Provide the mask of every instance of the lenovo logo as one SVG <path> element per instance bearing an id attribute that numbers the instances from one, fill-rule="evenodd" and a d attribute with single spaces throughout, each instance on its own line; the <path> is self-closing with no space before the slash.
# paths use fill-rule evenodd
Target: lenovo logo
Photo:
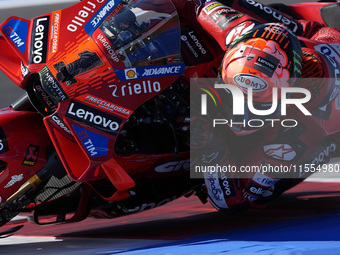
<path id="1" fill-rule="evenodd" d="M 119 128 L 120 127 L 121 119 L 118 118 L 97 110 L 76 102 L 71 102 L 67 112 L 66 116 L 76 120 L 87 124 L 102 131 L 115 135 Z"/>
<path id="2" fill-rule="evenodd" d="M 33 25 L 32 37 L 31 42 L 30 63 L 31 64 L 39 64 L 44 63 L 46 62 L 47 48 L 47 43 L 49 28 L 49 16 L 45 16 L 47 17 L 43 17 L 35 19 Z"/>

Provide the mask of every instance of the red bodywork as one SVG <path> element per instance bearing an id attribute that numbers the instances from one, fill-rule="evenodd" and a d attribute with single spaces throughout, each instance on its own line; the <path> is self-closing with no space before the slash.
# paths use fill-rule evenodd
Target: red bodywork
<path id="1" fill-rule="evenodd" d="M 0 159 L 9 162 L 8 167 L 0 175 L 0 184 L 5 185 L 11 180 L 11 176 L 23 174 L 23 178 L 8 189 L 2 189 L 1 196 L 4 202 L 26 180 L 40 170 L 44 165 L 46 157 L 44 153 L 52 144 L 57 151 L 69 176 L 76 182 L 87 182 L 107 178 L 118 190 L 111 197 L 102 197 L 113 202 L 130 197 L 128 190 L 135 186 L 135 181 L 144 176 L 151 178 L 165 178 L 183 173 L 183 164 L 189 157 L 189 152 L 183 153 L 177 158 L 173 154 L 118 156 L 115 152 L 116 138 L 128 119 L 138 107 L 164 90 L 177 80 L 184 70 L 173 76 L 150 77 L 141 79 L 135 78 L 134 68 L 127 67 L 112 46 L 107 41 L 96 23 L 98 20 L 92 19 L 92 13 L 100 13 L 103 7 L 110 8 L 109 4 L 123 8 L 119 2 L 98 1 L 82 1 L 69 8 L 43 15 L 31 20 L 26 20 L 16 17 L 11 17 L 2 23 L 0 42 L 0 67 L 20 88 L 25 89 L 33 75 L 38 73 L 46 83 L 45 88 L 50 88 L 50 93 L 56 96 L 59 106 L 54 114 L 42 118 L 39 114 L 30 112 L 18 112 L 5 108 L 0 114 L 0 124 L 7 138 L 12 153 L 0 155 Z M 56 64 L 68 65 L 82 57 L 79 53 L 89 52 L 97 56 L 97 64 L 90 69 L 76 75 L 73 83 L 61 82 L 56 78 L 59 72 Z M 185 72 L 185 78 L 206 73 L 213 74 L 210 70 L 218 68 L 223 52 L 215 49 L 219 48 L 224 49 L 225 34 L 215 39 L 222 44 L 211 45 L 215 59 L 203 65 L 188 67 Z M 303 3 L 289 6 L 301 18 L 324 23 L 318 11 L 321 7 L 331 3 Z M 120 126 L 114 132 L 98 129 L 98 126 L 80 120 L 86 113 L 91 114 L 103 125 L 110 126 L 109 117 Z M 174 17 L 157 29 L 162 31 L 179 25 L 174 9 L 170 5 L 162 9 Z M 39 160 L 32 166 L 22 165 L 27 152 L 32 152 L 39 146 Z M 99 154 L 90 145 L 91 137 L 97 138 L 106 146 L 103 154 Z M 332 119 L 330 124 L 326 124 L 330 134 L 337 132 L 340 120 Z M 166 65 L 171 67 L 175 56 L 167 56 Z M 113 88 L 121 89 L 119 97 L 113 97 Z M 319 44 L 314 41 L 305 40 L 307 47 Z M 166 169 L 169 162 L 180 166 Z M 155 171 L 157 166 L 164 166 L 165 171 Z M 125 72 L 125 80 L 118 76 L 118 72 Z M 108 103 L 115 104 L 111 107 L 102 107 Z M 213 27 L 207 28 L 214 32 Z M 95 114 L 101 112 L 101 116 Z M 89 28 L 90 23 L 93 27 Z"/>

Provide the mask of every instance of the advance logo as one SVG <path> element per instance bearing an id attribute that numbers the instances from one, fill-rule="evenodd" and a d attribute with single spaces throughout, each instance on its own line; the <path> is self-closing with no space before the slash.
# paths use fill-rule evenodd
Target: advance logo
<path id="1" fill-rule="evenodd" d="M 72 101 L 70 104 L 66 114 L 66 116 L 75 120 L 82 122 L 99 130 L 108 133 L 112 135 L 116 135 L 121 123 L 121 119 L 89 107 L 80 103 Z"/>
<path id="2" fill-rule="evenodd" d="M 177 64 L 173 65 L 162 65 L 158 66 L 146 67 L 131 68 L 123 70 L 119 70 L 117 69 L 115 70 L 116 74 L 121 81 L 131 80 L 136 79 L 162 77 L 174 76 L 178 76 L 182 75 L 185 69 L 185 65 L 183 64 Z"/>

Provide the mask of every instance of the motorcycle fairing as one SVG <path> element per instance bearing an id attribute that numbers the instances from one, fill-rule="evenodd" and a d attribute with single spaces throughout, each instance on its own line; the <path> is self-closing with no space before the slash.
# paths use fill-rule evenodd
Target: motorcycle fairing
<path id="1" fill-rule="evenodd" d="M 159 6 L 144 1 L 128 4 L 110 0 L 90 0 L 78 3 L 68 8 L 39 16 L 30 21 L 15 17 L 6 20 L 1 26 L 4 37 L 0 37 L 0 44 L 5 49 L 0 56 L 0 68 L 21 87 L 30 86 L 29 80 L 35 74 L 39 74 L 42 88 L 51 96 L 58 107 L 56 112 L 44 118 L 44 123 L 55 147 L 68 173 L 73 180 L 83 182 L 107 177 L 124 192 L 112 199 L 116 199 L 120 196 L 127 197 L 126 189 L 132 187 L 133 181 L 112 157 L 115 155 L 114 147 L 116 138 L 126 121 L 138 107 L 168 87 L 183 73 L 184 69 L 180 54 L 180 39 L 179 21 L 175 9 L 170 1 L 161 0 Z M 147 15 L 157 15 L 157 20 L 150 22 L 150 26 L 141 34 L 124 43 L 123 48 L 115 48 L 103 31 L 104 25 L 124 8 L 133 10 L 140 21 L 146 21 Z M 24 38 L 21 42 L 10 35 L 12 25 L 16 34 Z M 89 144 L 90 140 L 98 140 L 102 142 Z M 153 57 L 147 52 L 156 49 Z M 86 111 L 89 115 L 85 118 L 82 111 Z M 72 105 L 79 106 L 75 112 Z M 118 125 L 110 126 L 114 122 Z"/>
<path id="2" fill-rule="evenodd" d="M 20 55 L 24 56 L 26 52 L 26 47 L 28 40 L 28 33 L 29 21 L 27 20 L 16 17 L 13 17 L 4 22 L 5 24 L 2 26 L 1 31 L 3 34 L 5 36 L 10 40 L 13 47 L 16 52 Z"/>
<path id="3" fill-rule="evenodd" d="M 20 64 L 23 59 L 27 59 L 28 53 L 27 53 L 29 37 L 29 31 L 30 21 L 17 17 L 12 17 L 3 22 L 1 28 L 0 46 L 2 50 L 0 56 L 0 67 L 2 71 L 18 85 L 19 87 L 23 79 L 22 76 L 21 66 Z"/>
<path id="4" fill-rule="evenodd" d="M 135 12 L 136 6 L 127 6 L 117 2 L 113 5 L 113 1 L 99 1 L 82 2 L 66 9 L 50 14 L 50 29 L 46 62 L 40 65 L 39 73 L 42 85 L 46 91 L 58 102 L 58 109 L 56 113 L 44 118 L 44 122 L 53 143 L 70 177 L 76 181 L 83 182 L 108 178 L 117 189 L 117 193 L 106 199 L 113 200 L 119 200 L 128 196 L 127 190 L 134 186 L 134 181 L 118 163 L 114 149 L 116 138 L 127 120 L 139 106 L 165 89 L 176 80 L 184 72 L 184 65 L 181 60 L 180 53 L 180 34 L 178 17 L 172 4 L 166 11 L 162 10 L 158 15 L 164 17 L 155 22 L 141 35 L 128 41 L 122 48 L 115 48 L 103 31 L 103 24 L 113 18 L 120 9 L 127 8 L 132 8 Z M 156 9 L 144 10 L 140 4 L 138 10 L 138 15 L 157 14 Z M 149 42 L 158 48 L 155 55 L 148 54 L 146 46 Z M 28 65 L 28 70 L 32 72 L 32 65 Z M 169 35 L 177 39 L 169 40 Z M 161 47 L 163 42 L 167 47 Z"/>
<path id="5" fill-rule="evenodd" d="M 53 147 L 42 121 L 42 117 L 38 113 L 14 110 L 8 107 L 0 111 L 0 120 L 1 124 L 0 131 L 0 160 L 1 164 L 0 177 L 1 190 L 0 199 L 0 205 L 4 202 L 16 192 L 20 186 L 37 173 L 45 166 L 47 159 L 47 151 Z M 23 123 L 30 123 L 24 126 Z"/>

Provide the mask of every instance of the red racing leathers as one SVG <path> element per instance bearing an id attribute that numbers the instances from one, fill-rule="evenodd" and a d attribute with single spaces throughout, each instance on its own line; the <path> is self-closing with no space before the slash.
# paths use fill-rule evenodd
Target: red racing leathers
<path id="1" fill-rule="evenodd" d="M 324 27 L 318 23 L 299 19 L 298 23 L 302 28 L 302 33 L 299 37 L 302 48 L 302 78 L 309 78 L 300 81 L 298 86 L 308 89 L 311 93 L 312 97 L 306 106 L 313 116 L 306 116 L 292 107 L 284 118 L 297 120 L 297 124 L 294 128 L 277 125 L 266 127 L 252 134 L 241 136 L 235 135 L 230 129 L 226 128 L 224 137 L 210 137 L 212 123 L 205 122 L 198 118 L 192 117 L 191 131 L 198 140 L 191 142 L 193 149 L 207 148 L 214 153 L 214 149 L 219 152 L 219 156 L 209 160 L 209 164 L 230 165 L 236 166 L 239 170 L 246 170 L 240 179 L 238 173 L 228 174 L 221 172 L 205 173 L 205 182 L 210 202 L 220 211 L 228 212 L 245 208 L 249 205 L 257 206 L 265 203 L 297 184 L 314 172 L 321 169 L 322 165 L 328 162 L 331 158 L 339 155 L 340 133 L 340 101 L 338 97 L 340 85 L 340 33 L 337 29 Z M 188 83 L 190 77 L 217 77 L 223 52 L 228 50 L 228 45 L 242 34 L 254 28 L 259 22 L 215 1 L 203 2 L 199 0 L 192 1 L 173 1 L 182 18 L 182 53 L 188 67 L 184 75 Z M 279 171 L 275 173 L 256 172 L 250 171 L 251 167 L 278 167 Z M 206 159 L 207 155 L 202 154 L 202 159 Z"/>

